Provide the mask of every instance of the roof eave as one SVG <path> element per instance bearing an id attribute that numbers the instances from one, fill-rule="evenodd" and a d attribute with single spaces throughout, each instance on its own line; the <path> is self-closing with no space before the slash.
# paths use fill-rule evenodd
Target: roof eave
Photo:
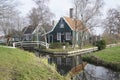
<path id="1" fill-rule="evenodd" d="M 71 30 L 75 31 L 70 25 L 67 20 L 63 17 L 62 17 L 71 29 Z"/>

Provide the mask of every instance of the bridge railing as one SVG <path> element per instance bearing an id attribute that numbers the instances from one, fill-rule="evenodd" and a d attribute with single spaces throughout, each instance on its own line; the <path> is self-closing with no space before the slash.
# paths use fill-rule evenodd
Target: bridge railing
<path id="1" fill-rule="evenodd" d="M 13 43 L 13 47 L 16 47 L 21 46 L 19 47 L 24 47 L 27 46 L 25 47 L 34 46 L 40 45 L 43 46 L 47 48 L 49 48 L 49 44 L 45 42 L 41 41 L 21 41 L 19 42 L 15 42 Z"/>

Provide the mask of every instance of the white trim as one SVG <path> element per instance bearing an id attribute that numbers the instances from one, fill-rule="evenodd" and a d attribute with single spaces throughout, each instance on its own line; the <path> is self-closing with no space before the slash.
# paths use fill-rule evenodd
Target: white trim
<path id="1" fill-rule="evenodd" d="M 62 17 L 61 17 L 59 21 L 58 20 L 57 24 L 56 23 L 52 30 L 46 33 L 45 35 L 48 34 L 54 30 L 57 25 L 61 19 L 62 18 L 63 18 L 66 23 L 67 23 L 70 28 L 70 29 L 74 31 L 70 25 L 66 20 L 64 17 Z"/>
<path id="2" fill-rule="evenodd" d="M 27 27 L 26 27 L 23 33 L 24 35 L 25 33 L 25 31 L 29 28 Z"/>
<path id="3" fill-rule="evenodd" d="M 61 43 L 61 33 L 57 33 L 57 41 L 58 39 Z"/>
<path id="4" fill-rule="evenodd" d="M 66 38 L 66 40 L 71 40 L 71 33 L 70 32 L 66 32 L 65 34 Z M 68 36 L 69 36 L 69 37 L 68 38 Z"/>
<path id="5" fill-rule="evenodd" d="M 71 29 L 72 30 L 74 31 L 70 25 L 64 17 L 63 18 L 68 25 Z"/>
<path id="6" fill-rule="evenodd" d="M 65 19 L 64 20 L 70 28 L 70 29 L 74 31 L 70 25 L 64 17 L 62 17 L 61 17 L 59 21 L 58 20 L 57 24 L 55 24 L 51 31 L 50 31 L 45 34 L 44 35 L 48 34 L 53 31 L 61 19 L 61 18 Z"/>
<path id="7" fill-rule="evenodd" d="M 24 34 L 24 36 L 23 40 L 27 40 L 27 41 L 31 39 L 29 38 L 33 35 L 31 34 Z"/>
<path id="8" fill-rule="evenodd" d="M 54 30 L 59 21 L 58 20 L 57 24 L 55 24 L 53 28 L 51 28 L 53 29 L 49 31 L 45 34 L 42 35 L 44 35 L 48 34 Z"/>
<path id="9" fill-rule="evenodd" d="M 43 36 L 47 34 L 48 34 L 54 30 L 59 21 L 58 20 L 57 24 L 54 25 L 52 29 L 52 30 L 49 31 L 42 35 L 40 36 Z M 41 25 L 40 23 L 34 30 L 32 34 L 34 34 L 36 30 L 37 27 Z"/>
<path id="10" fill-rule="evenodd" d="M 53 28 L 51 28 L 53 29 L 47 32 L 47 33 L 42 35 L 42 36 L 48 34 L 53 31 L 61 19 L 61 18 L 65 19 L 64 20 L 70 28 L 70 29 L 74 31 L 70 25 L 64 17 L 62 17 L 61 17 L 59 21 L 58 20 L 57 24 L 55 24 Z"/>

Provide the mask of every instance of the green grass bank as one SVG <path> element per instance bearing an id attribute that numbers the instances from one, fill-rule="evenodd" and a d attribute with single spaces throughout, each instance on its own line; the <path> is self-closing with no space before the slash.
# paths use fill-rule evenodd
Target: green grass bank
<path id="1" fill-rule="evenodd" d="M 48 64 L 46 59 L 38 58 L 36 58 L 33 54 L 26 51 L 20 50 L 21 49 L 8 48 L 0 46 L 0 80 L 70 80 L 62 76 L 56 72 L 55 67 L 52 66 Z"/>
<path id="2" fill-rule="evenodd" d="M 104 50 L 93 53 L 94 54 L 85 55 L 82 57 L 84 61 L 85 61 L 99 65 L 105 66 L 105 67 L 113 69 L 111 70 L 120 71 L 120 46 L 115 46 L 117 47 L 113 47 L 105 49 Z"/>

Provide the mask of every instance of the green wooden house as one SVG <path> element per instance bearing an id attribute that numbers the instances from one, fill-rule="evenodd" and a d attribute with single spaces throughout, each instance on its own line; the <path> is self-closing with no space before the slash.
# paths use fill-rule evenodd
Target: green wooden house
<path id="1" fill-rule="evenodd" d="M 82 22 L 79 20 L 75 20 L 71 18 L 67 17 L 61 17 L 57 24 L 56 24 L 50 32 L 48 32 L 47 37 L 47 41 L 48 43 L 61 42 L 59 43 L 66 42 L 70 42 L 68 43 L 73 44 L 75 41 L 76 45 L 79 45 L 81 41 L 80 36 L 82 26 Z M 88 41 L 89 40 L 90 32 L 88 31 L 87 30 L 85 34 L 86 34 L 84 37 L 84 41 Z"/>

